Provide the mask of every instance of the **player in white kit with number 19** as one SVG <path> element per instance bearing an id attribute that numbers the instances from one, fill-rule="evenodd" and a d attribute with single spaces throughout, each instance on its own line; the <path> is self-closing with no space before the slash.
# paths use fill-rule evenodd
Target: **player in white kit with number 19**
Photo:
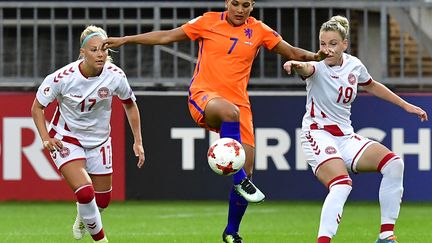
<path id="1" fill-rule="evenodd" d="M 328 243 L 335 234 L 342 216 L 343 207 L 351 190 L 352 182 L 348 172 L 356 173 L 363 172 L 380 172 L 383 176 L 380 187 L 379 194 L 381 213 L 381 228 L 377 243 L 397 243 L 394 233 L 394 226 L 398 217 L 403 189 L 403 178 L 404 164 L 402 159 L 383 145 L 354 133 L 350 119 L 351 111 L 351 104 L 357 95 L 357 86 L 361 86 L 368 92 L 376 96 L 399 106 L 409 113 L 415 114 L 423 121 L 428 119 L 426 112 L 420 108 L 407 102 L 395 94 L 383 85 L 372 79 L 366 68 L 359 59 L 344 52 L 348 45 L 349 24 L 347 18 L 340 16 L 335 16 L 321 26 L 320 33 L 320 49 L 329 51 L 329 56 L 321 62 L 305 62 L 289 61 L 284 64 L 284 69 L 290 74 L 294 69 L 306 82 L 307 97 L 306 112 L 303 118 L 302 131 L 302 145 L 306 158 L 318 180 L 328 187 L 329 191 L 322 208 L 320 224 L 317 243 Z"/>
<path id="2" fill-rule="evenodd" d="M 46 149 L 50 151 L 53 160 L 68 184 L 76 195 L 78 214 L 72 229 L 74 239 L 81 239 L 87 230 L 96 242 L 108 242 L 103 229 L 100 212 L 108 206 L 111 198 L 112 176 L 112 150 L 110 134 L 110 126 L 112 97 L 116 96 L 122 101 L 134 138 L 133 150 L 138 159 L 137 167 L 141 167 L 144 163 L 144 151 L 141 134 L 140 116 L 135 97 L 122 70 L 110 62 L 111 58 L 107 55 L 109 50 L 103 49 L 103 40 L 107 38 L 106 32 L 101 28 L 94 26 L 89 26 L 82 32 L 80 40 L 81 46 L 79 59 L 47 76 L 38 89 L 32 108 L 32 115 L 40 136 Z M 58 104 L 57 109 L 48 128 L 47 129 L 43 110 L 55 99 Z"/>

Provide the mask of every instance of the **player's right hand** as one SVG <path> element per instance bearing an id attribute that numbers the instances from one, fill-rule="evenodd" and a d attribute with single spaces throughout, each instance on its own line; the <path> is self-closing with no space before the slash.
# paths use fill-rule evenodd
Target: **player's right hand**
<path id="1" fill-rule="evenodd" d="M 43 139 L 43 144 L 44 148 L 48 150 L 50 152 L 60 151 L 63 147 L 63 145 L 61 141 L 55 138 L 49 138 L 44 140 Z"/>
<path id="2" fill-rule="evenodd" d="M 121 46 L 125 44 L 125 38 L 123 37 L 110 37 L 106 39 L 105 39 L 103 43 L 103 49 L 116 48 Z"/>
<path id="3" fill-rule="evenodd" d="M 291 71 L 295 71 L 303 69 L 305 64 L 301 62 L 295 61 L 287 61 L 283 66 L 284 69 L 289 75 L 293 72 Z"/>

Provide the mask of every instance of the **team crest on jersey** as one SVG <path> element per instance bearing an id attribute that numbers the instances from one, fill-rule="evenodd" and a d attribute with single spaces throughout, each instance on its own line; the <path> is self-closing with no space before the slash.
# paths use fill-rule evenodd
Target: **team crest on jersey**
<path id="1" fill-rule="evenodd" d="M 335 154 L 337 152 L 335 148 L 331 146 L 327 146 L 325 150 L 326 154 Z"/>
<path id="2" fill-rule="evenodd" d="M 44 88 L 43 91 L 44 96 L 49 96 L 51 93 L 51 88 L 48 86 Z"/>
<path id="3" fill-rule="evenodd" d="M 244 29 L 244 32 L 246 36 L 250 39 L 252 36 L 253 30 L 249 28 L 245 28 L 247 29 Z"/>
<path id="4" fill-rule="evenodd" d="M 356 78 L 354 74 L 350 73 L 348 76 L 348 81 L 351 85 L 355 85 L 356 83 Z"/>
<path id="5" fill-rule="evenodd" d="M 60 157 L 64 158 L 70 155 L 70 151 L 67 147 L 63 147 L 59 152 Z"/>
<path id="6" fill-rule="evenodd" d="M 101 87 L 98 91 L 98 96 L 102 99 L 107 98 L 109 95 L 109 89 L 106 87 Z"/>

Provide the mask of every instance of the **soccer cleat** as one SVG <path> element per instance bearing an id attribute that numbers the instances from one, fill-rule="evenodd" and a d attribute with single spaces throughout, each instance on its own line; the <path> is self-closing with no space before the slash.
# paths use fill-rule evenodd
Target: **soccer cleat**
<path id="1" fill-rule="evenodd" d="M 107 238 L 106 237 L 105 235 L 104 238 L 100 239 L 102 240 L 95 241 L 93 242 L 97 242 L 108 243 L 109 242 Z"/>
<path id="2" fill-rule="evenodd" d="M 237 192 L 240 195 L 249 202 L 256 203 L 262 202 L 265 198 L 265 195 L 246 177 L 239 183 L 241 184 L 234 185 L 234 188 Z"/>
<path id="3" fill-rule="evenodd" d="M 100 242 L 107 243 L 108 242 L 108 238 L 107 240 L 106 236 L 103 236 L 105 237 L 99 240 L 93 242 Z"/>
<path id="4" fill-rule="evenodd" d="M 78 240 L 82 239 L 85 234 L 86 230 L 84 223 L 81 220 L 80 216 L 78 215 L 77 215 L 74 223 L 72 229 L 73 237 L 77 240 Z"/>
<path id="5" fill-rule="evenodd" d="M 224 231 L 222 236 L 223 242 L 228 243 L 243 243 L 242 238 L 237 234 L 239 233 L 232 234 L 228 234 Z"/>
<path id="6" fill-rule="evenodd" d="M 377 239 L 375 243 L 398 243 L 396 239 L 396 236 L 392 235 L 394 236 L 390 236 L 384 239 Z"/>

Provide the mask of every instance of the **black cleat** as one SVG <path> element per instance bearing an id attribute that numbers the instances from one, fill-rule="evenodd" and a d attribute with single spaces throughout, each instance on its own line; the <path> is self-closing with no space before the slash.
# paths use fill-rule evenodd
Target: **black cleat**
<path id="1" fill-rule="evenodd" d="M 237 193 L 249 202 L 256 203 L 262 202 L 265 198 L 265 195 L 251 182 L 249 178 L 245 177 L 240 183 L 241 184 L 234 185 L 234 189 L 238 192 Z"/>
<path id="2" fill-rule="evenodd" d="M 223 242 L 228 243 L 243 243 L 242 238 L 240 237 L 238 233 L 230 234 L 228 234 L 224 231 L 222 236 Z"/>

